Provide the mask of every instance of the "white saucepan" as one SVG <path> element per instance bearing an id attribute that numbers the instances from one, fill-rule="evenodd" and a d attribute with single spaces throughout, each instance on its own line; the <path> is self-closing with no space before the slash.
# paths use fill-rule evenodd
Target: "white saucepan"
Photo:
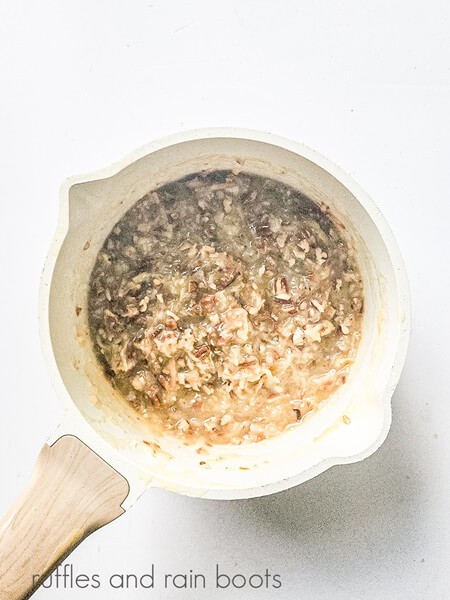
<path id="1" fill-rule="evenodd" d="M 42 278 L 40 320 L 43 347 L 54 384 L 66 411 L 62 423 L 42 450 L 29 487 L 0 523 L 0 600 L 26 599 L 79 542 L 92 532 L 125 512 L 147 488 L 158 487 L 201 498 L 238 499 L 270 494 L 300 484 L 336 464 L 359 461 L 374 452 L 386 438 L 391 418 L 390 401 L 404 361 L 409 331 L 409 309 L 408 286 L 403 262 L 392 234 L 380 212 L 355 182 L 338 167 L 305 146 L 267 134 L 243 130 L 215 129 L 184 133 L 147 145 L 115 165 L 94 174 L 69 179 L 62 187 L 59 225 Z M 191 173 L 210 168 L 241 170 L 271 177 L 291 185 L 317 201 L 327 204 L 353 241 L 364 280 L 365 306 L 362 341 L 346 384 L 315 413 L 310 413 L 295 427 L 272 439 L 245 446 L 215 446 L 199 459 L 195 446 L 185 446 L 178 440 L 153 434 L 118 395 L 104 376 L 89 339 L 86 304 L 89 276 L 98 252 L 113 226 L 134 203 L 151 189 Z"/>

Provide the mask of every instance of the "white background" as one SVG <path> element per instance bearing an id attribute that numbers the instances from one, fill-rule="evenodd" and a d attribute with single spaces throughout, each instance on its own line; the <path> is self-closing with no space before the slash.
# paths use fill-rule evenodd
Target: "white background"
<path id="1" fill-rule="evenodd" d="M 78 573 L 146 572 L 154 561 L 158 573 L 194 570 L 211 575 L 217 562 L 227 571 L 250 575 L 268 569 L 282 576 L 282 589 L 263 592 L 223 591 L 72 591 L 40 590 L 35 598 L 72 600 L 86 598 L 226 599 L 251 598 L 289 600 L 449 600 L 450 514 L 449 304 L 450 84 L 450 3 L 383 0 L 203 1 L 122 0 L 33 1 L 2 0 L 0 10 L 0 190 L 1 208 L 0 253 L 0 341 L 2 386 L 0 424 L 0 512 L 4 511 L 25 483 L 40 447 L 61 418 L 61 408 L 52 389 L 41 355 L 37 325 L 37 297 L 40 273 L 56 223 L 59 184 L 67 176 L 104 167 L 145 142 L 175 131 L 203 126 L 237 126 L 266 130 L 303 142 L 335 161 L 357 179 L 381 208 L 396 234 L 409 270 L 414 311 L 412 339 L 404 373 L 394 397 L 394 423 L 384 447 L 363 463 L 335 468 L 296 489 L 261 499 L 225 503 L 185 498 L 161 491 L 147 493 L 128 514 L 88 539 L 70 557 Z"/>

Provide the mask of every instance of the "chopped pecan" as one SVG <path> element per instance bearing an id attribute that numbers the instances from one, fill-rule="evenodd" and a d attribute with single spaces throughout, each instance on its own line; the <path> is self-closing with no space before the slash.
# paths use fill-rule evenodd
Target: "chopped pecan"
<path id="1" fill-rule="evenodd" d="M 288 288 L 287 281 L 285 277 L 277 277 L 274 281 L 274 295 L 277 302 L 284 303 L 289 303 L 291 300 L 291 296 L 289 293 Z"/>
<path id="2" fill-rule="evenodd" d="M 194 351 L 194 356 L 199 359 L 203 359 L 210 354 L 210 349 L 208 345 L 205 344 L 196 349 L 195 353 Z"/>
<path id="3" fill-rule="evenodd" d="M 172 317 L 168 317 L 165 321 L 164 324 L 167 329 L 172 330 L 176 330 L 178 327 L 177 321 Z"/>

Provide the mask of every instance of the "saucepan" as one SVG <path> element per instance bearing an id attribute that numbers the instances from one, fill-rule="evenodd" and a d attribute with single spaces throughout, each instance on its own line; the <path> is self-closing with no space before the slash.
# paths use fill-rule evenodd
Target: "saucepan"
<path id="1" fill-rule="evenodd" d="M 398 247 L 381 213 L 355 182 L 337 166 L 305 146 L 265 133 L 232 129 L 210 129 L 184 133 L 144 146 L 122 161 L 102 171 L 69 179 L 62 187 L 59 224 L 42 278 L 40 306 L 40 324 L 43 348 L 54 385 L 64 407 L 63 421 L 42 449 L 28 488 L 0 523 L 0 599 L 7 600 L 27 599 L 78 543 L 95 530 L 125 513 L 146 489 L 155 487 L 205 499 L 239 499 L 271 494 L 302 483 L 334 465 L 358 461 L 372 454 L 386 438 L 391 418 L 391 398 L 405 358 L 409 327 L 409 303 L 407 277 Z M 300 190 L 316 202 L 326 204 L 345 229 L 355 248 L 366 292 L 362 339 L 347 382 L 314 413 L 309 413 L 296 427 L 265 441 L 241 446 L 213 445 L 199 458 L 195 445 L 185 445 L 179 439 L 151 431 L 112 387 L 96 357 L 88 334 L 87 296 L 89 277 L 98 252 L 113 226 L 134 203 L 149 191 L 165 183 L 205 169 L 236 169 L 273 178 Z"/>

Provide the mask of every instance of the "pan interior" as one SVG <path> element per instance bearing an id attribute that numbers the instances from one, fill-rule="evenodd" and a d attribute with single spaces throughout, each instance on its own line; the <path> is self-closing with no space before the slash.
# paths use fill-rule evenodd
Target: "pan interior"
<path id="1" fill-rule="evenodd" d="M 65 399 L 69 406 L 73 404 L 108 446 L 144 474 L 148 481 L 166 488 L 200 496 L 210 491 L 220 495 L 222 490 L 249 490 L 297 477 L 327 459 L 345 458 L 364 451 L 377 440 L 385 422 L 386 406 L 385 396 L 401 330 L 397 284 L 394 269 L 383 237 L 368 213 L 352 193 L 337 179 L 313 161 L 287 149 L 264 142 L 238 138 L 218 137 L 177 143 L 145 155 L 111 176 L 72 185 L 69 190 L 69 211 L 68 228 L 56 261 L 51 284 L 49 306 L 50 335 L 56 363 L 68 394 Z M 205 169 L 237 169 L 281 181 L 299 190 L 316 202 L 327 204 L 335 218 L 342 222 L 356 250 L 365 288 L 365 305 L 362 340 L 347 383 L 314 414 L 307 415 L 298 426 L 280 435 L 256 444 L 237 446 L 212 446 L 200 458 L 196 444 L 186 445 L 177 438 L 152 432 L 113 388 L 105 376 L 93 351 L 88 326 L 87 298 L 89 277 L 98 252 L 113 226 L 131 206 L 150 190 L 168 182 Z"/>

